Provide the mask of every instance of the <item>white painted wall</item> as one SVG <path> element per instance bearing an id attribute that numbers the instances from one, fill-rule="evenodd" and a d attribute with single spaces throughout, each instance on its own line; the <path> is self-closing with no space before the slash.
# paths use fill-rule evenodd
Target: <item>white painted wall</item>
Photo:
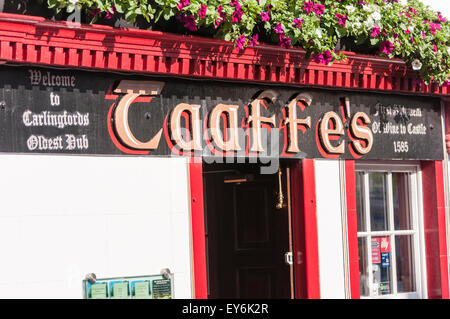
<path id="1" fill-rule="evenodd" d="M 319 264 L 320 282 L 321 298 L 326 299 L 338 299 L 345 298 L 344 271 L 344 256 L 343 235 L 341 205 L 339 164 L 339 160 L 315 160 L 316 195 L 317 209 L 318 238 L 319 252 Z"/>
<path id="2" fill-rule="evenodd" d="M 95 273 L 98 278 L 158 274 L 161 268 L 169 268 L 175 275 L 175 298 L 191 298 L 190 239 L 190 226 L 188 192 L 187 161 L 181 158 L 109 157 L 19 155 L 0 155 L 0 298 L 82 298 L 82 280 L 87 273 Z"/>

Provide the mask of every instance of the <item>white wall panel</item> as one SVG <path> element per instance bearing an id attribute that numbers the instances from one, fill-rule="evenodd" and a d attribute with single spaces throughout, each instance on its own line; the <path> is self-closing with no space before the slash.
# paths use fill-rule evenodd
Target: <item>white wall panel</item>
<path id="1" fill-rule="evenodd" d="M 328 299 L 334 299 L 345 298 L 344 273 L 344 257 L 343 250 L 340 184 L 339 163 L 337 160 L 315 160 L 316 195 L 317 207 L 318 238 L 321 298 Z"/>
<path id="2" fill-rule="evenodd" d="M 99 277 L 133 276 L 154 274 L 167 267 L 175 274 L 175 298 L 191 298 L 190 233 L 187 163 L 185 159 L 178 158 L 109 157 L 18 155 L 0 155 L 0 298 L 82 298 L 81 281 L 87 273 L 93 272 Z"/>

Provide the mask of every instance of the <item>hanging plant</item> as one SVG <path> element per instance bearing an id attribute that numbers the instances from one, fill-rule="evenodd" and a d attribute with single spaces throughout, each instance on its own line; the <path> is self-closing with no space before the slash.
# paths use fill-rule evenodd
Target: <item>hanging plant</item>
<path id="1" fill-rule="evenodd" d="M 319 63 L 329 64 L 346 58 L 336 47 L 339 41 L 351 39 L 356 45 L 362 45 L 379 55 L 391 58 L 401 58 L 412 68 L 425 83 L 436 82 L 442 85 L 448 85 L 450 80 L 449 66 L 450 62 L 450 25 L 446 18 L 430 9 L 418 0 L 403 1 L 391 0 L 226 0 L 48 0 L 49 7 L 59 11 L 65 8 L 69 13 L 78 6 L 91 14 L 93 23 L 100 17 L 108 19 L 117 14 L 123 15 L 128 22 L 133 22 L 138 18 L 145 18 L 150 24 L 156 24 L 162 20 L 181 25 L 187 33 L 198 33 L 208 29 L 207 34 L 227 41 L 232 41 L 238 50 L 257 45 L 260 41 L 275 43 L 284 48 L 300 47 L 307 51 L 307 56 Z"/>

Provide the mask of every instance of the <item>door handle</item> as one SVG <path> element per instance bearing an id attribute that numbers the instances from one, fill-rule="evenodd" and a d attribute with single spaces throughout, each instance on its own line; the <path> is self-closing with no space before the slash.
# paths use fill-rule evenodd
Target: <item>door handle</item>
<path id="1" fill-rule="evenodd" d="M 286 252 L 284 256 L 285 262 L 286 264 L 291 266 L 292 264 L 293 266 L 293 256 L 292 252 Z"/>

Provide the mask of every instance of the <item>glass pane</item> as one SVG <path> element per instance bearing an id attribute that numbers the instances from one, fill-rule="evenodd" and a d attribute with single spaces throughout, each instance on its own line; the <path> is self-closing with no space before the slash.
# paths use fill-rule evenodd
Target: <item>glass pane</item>
<path id="1" fill-rule="evenodd" d="M 368 268 L 367 264 L 368 258 L 367 253 L 366 238 L 358 238 L 358 248 L 359 264 L 360 286 L 360 295 L 363 296 L 369 296 L 369 289 L 368 285 L 369 281 L 368 274 Z"/>
<path id="2" fill-rule="evenodd" d="M 416 289 L 415 285 L 413 255 L 412 236 L 398 236 L 395 238 L 396 250 L 396 256 L 397 278 L 397 289 L 399 293 L 404 292 L 414 292 Z"/>
<path id="3" fill-rule="evenodd" d="M 366 224 L 364 210 L 364 174 L 361 172 L 357 172 L 356 175 L 356 192 L 357 224 L 357 230 L 358 232 L 362 231 L 366 231 Z"/>
<path id="4" fill-rule="evenodd" d="M 387 204 L 386 201 L 386 173 L 369 173 L 369 182 L 370 204 L 371 231 L 381 231 L 388 230 Z"/>
<path id="5" fill-rule="evenodd" d="M 394 216 L 394 224 L 396 230 L 408 230 L 412 228 L 409 205 L 409 192 L 408 173 L 393 173 L 392 176 L 393 198 Z"/>
<path id="6" fill-rule="evenodd" d="M 371 246 L 373 279 L 372 292 L 372 296 L 384 295 L 392 293 L 391 270 L 391 264 L 390 239 L 387 235 L 382 237 L 372 237 L 372 244 Z"/>

